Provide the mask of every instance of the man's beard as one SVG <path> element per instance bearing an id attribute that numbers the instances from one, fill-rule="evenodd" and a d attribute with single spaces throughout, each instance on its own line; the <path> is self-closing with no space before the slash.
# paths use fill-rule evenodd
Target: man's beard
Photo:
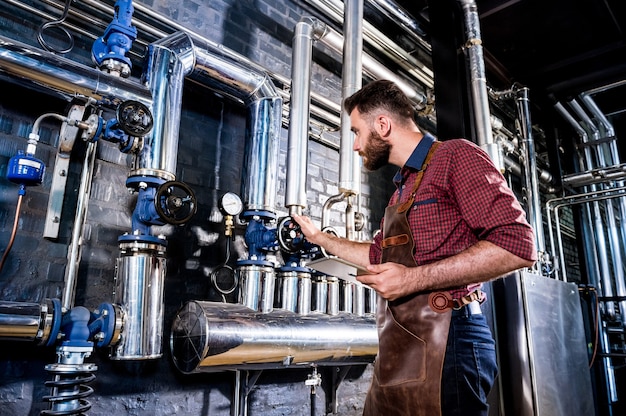
<path id="1" fill-rule="evenodd" d="M 364 160 L 364 165 L 367 170 L 374 171 L 388 164 L 390 151 L 390 146 L 388 142 L 384 141 L 378 133 L 372 130 L 370 133 L 370 139 L 364 151 L 360 153 Z"/>

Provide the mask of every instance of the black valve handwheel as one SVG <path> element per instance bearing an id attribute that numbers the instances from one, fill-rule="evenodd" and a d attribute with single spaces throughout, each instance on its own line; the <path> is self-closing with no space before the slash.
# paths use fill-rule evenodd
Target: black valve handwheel
<path id="1" fill-rule="evenodd" d="M 299 251 L 303 246 L 305 239 L 300 227 L 289 215 L 280 220 L 277 227 L 277 236 L 281 249 L 289 253 L 294 253 Z"/>
<path id="2" fill-rule="evenodd" d="M 160 218 L 167 223 L 176 225 L 186 223 L 196 213 L 197 209 L 196 197 L 191 188 L 182 182 L 174 181 L 169 181 L 162 184 L 157 190 L 155 197 L 155 209 Z"/>
<path id="3" fill-rule="evenodd" d="M 150 132 L 153 126 L 153 117 L 148 107 L 144 104 L 140 102 L 132 100 L 122 102 L 117 108 L 116 117 L 120 128 L 127 134 L 133 136 L 144 136 Z"/>

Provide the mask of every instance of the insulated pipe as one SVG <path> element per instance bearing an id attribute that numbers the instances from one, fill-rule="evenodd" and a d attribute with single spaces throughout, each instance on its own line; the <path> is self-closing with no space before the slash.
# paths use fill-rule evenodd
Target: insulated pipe
<path id="1" fill-rule="evenodd" d="M 521 133 L 524 143 L 525 152 L 523 157 L 525 174 L 527 206 L 530 219 L 535 230 L 536 246 L 539 253 L 545 253 L 545 240 L 541 210 L 538 184 L 536 155 L 534 139 L 532 135 L 532 127 L 529 100 L 529 89 L 524 87 L 518 90 L 516 100 Z"/>
<path id="2" fill-rule="evenodd" d="M 287 181 L 285 201 L 285 206 L 289 208 L 290 214 L 301 214 L 303 209 L 307 207 L 306 188 L 306 168 L 308 164 L 308 138 L 310 107 L 310 92 L 313 42 L 324 35 L 326 27 L 314 18 L 304 17 L 296 24 L 293 38 L 291 76 L 292 81 L 291 96 L 289 102 L 290 109 L 289 114 L 290 119 L 288 133 L 287 170 Z"/>
<path id="3" fill-rule="evenodd" d="M 137 167 L 129 176 L 144 176 L 155 177 L 167 180 L 175 180 L 176 171 L 178 146 L 183 84 L 184 77 L 190 73 L 194 65 L 194 46 L 189 36 L 181 32 L 178 32 L 150 45 L 148 49 L 148 55 L 147 64 L 143 74 L 143 80 L 149 88 L 153 97 L 151 109 L 154 121 L 153 127 L 149 134 L 144 137 L 144 145 L 137 158 Z"/>
<path id="4" fill-rule="evenodd" d="M 194 39 L 197 45 L 194 49 L 195 55 L 195 65 L 188 78 L 218 92 L 240 101 L 249 108 L 248 114 L 242 191 L 242 197 L 247 210 L 257 210 L 275 212 L 276 207 L 277 171 L 281 129 L 282 125 L 282 99 L 268 75 L 245 61 L 237 59 L 222 47 Z"/>
<path id="5" fill-rule="evenodd" d="M 459 0 L 464 12 L 466 42 L 464 46 L 468 56 L 471 87 L 471 95 L 477 135 L 477 144 L 487 152 L 498 169 L 504 172 L 504 165 L 502 152 L 497 143 L 494 142 L 491 128 L 488 90 L 487 90 L 485 70 L 482 47 L 479 18 L 475 0 Z"/>
<path id="6" fill-rule="evenodd" d="M 68 100 L 75 96 L 82 96 L 97 99 L 95 100 L 110 99 L 117 103 L 127 100 L 136 100 L 148 105 L 152 101 L 150 91 L 138 83 L 104 73 L 98 70 L 42 50 L 36 50 L 25 44 L 0 36 L 0 72 L 19 79 L 21 84 L 41 91 L 41 87 L 61 94 Z"/>
<path id="7" fill-rule="evenodd" d="M 342 101 L 362 87 L 362 60 L 363 36 L 362 32 L 363 22 L 363 0 L 345 0 L 342 76 Z M 353 136 L 349 114 L 342 110 L 341 114 L 339 192 L 356 195 L 360 194 L 360 158 L 353 148 Z M 354 222 L 354 218 L 346 218 L 346 223 Z"/>

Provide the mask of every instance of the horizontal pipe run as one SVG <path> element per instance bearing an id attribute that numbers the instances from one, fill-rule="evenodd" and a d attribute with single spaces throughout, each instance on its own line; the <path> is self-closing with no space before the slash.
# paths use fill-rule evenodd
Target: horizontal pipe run
<path id="1" fill-rule="evenodd" d="M 75 96 L 89 97 L 97 100 L 110 99 L 115 103 L 128 100 L 136 100 L 148 105 L 152 100 L 149 90 L 141 84 L 107 74 L 95 69 L 45 51 L 37 50 L 23 43 L 4 37 L 0 35 L 0 72 L 19 79 L 25 85 L 35 89 L 43 89 L 50 94 L 54 91 L 62 94 L 68 100 Z"/>
<path id="2" fill-rule="evenodd" d="M 38 341 L 40 345 L 46 343 L 51 337 L 55 339 L 57 334 L 61 316 L 60 303 L 49 300 L 45 300 L 41 303 L 5 301 L 0 301 L 0 340 Z"/>

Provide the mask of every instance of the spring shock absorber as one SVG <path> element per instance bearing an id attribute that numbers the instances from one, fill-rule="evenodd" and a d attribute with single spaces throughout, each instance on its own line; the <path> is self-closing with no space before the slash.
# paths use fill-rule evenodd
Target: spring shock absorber
<path id="1" fill-rule="evenodd" d="M 96 365 L 89 363 L 78 364 L 64 363 L 57 363 L 44 366 L 47 371 L 54 375 L 54 379 L 45 382 L 45 386 L 51 388 L 51 394 L 43 397 L 43 400 L 50 403 L 50 410 L 41 411 L 40 416 L 81 416 L 92 407 L 90 402 L 85 399 L 93 393 L 93 389 L 85 384 L 95 380 L 95 375 L 93 372 L 97 369 Z"/>
<path id="2" fill-rule="evenodd" d="M 89 327 L 90 313 L 85 307 L 75 307 L 62 317 L 62 329 L 66 338 L 56 350 L 57 354 L 57 363 L 46 365 L 45 369 L 55 376 L 52 380 L 45 382 L 45 386 L 50 388 L 50 394 L 43 397 L 44 401 L 50 403 L 50 409 L 41 411 L 40 416 L 84 416 L 86 411 L 90 409 L 91 405 L 85 398 L 93 393 L 93 389 L 85 384 L 95 380 L 94 371 L 98 370 L 96 365 L 84 362 L 85 358 L 89 357 L 94 347 L 92 342 L 88 341 L 90 334 Z"/>

